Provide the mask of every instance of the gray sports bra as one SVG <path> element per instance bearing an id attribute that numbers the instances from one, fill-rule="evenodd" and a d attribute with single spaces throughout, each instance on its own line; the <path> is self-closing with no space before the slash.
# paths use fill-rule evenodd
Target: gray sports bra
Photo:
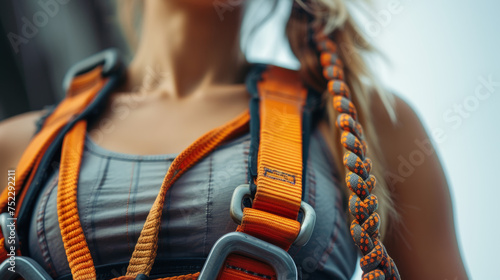
<path id="1" fill-rule="evenodd" d="M 83 156 L 78 188 L 78 208 L 84 233 L 96 267 L 117 263 L 125 264 L 102 272 L 98 269 L 99 278 L 118 276 L 123 274 L 150 208 L 154 201 L 167 170 L 176 154 L 142 156 L 118 153 L 104 149 L 87 137 Z M 249 133 L 222 145 L 184 174 L 168 192 L 162 218 L 157 260 L 173 260 L 169 264 L 181 272 L 194 261 L 206 258 L 215 241 L 224 234 L 236 230 L 236 225 L 229 216 L 229 204 L 234 188 L 247 182 L 247 163 L 250 141 Z M 339 187 L 334 165 L 323 139 L 317 129 L 311 136 L 309 159 L 303 199 L 316 209 L 317 220 L 313 235 L 308 244 L 301 248 L 292 247 L 289 252 L 295 261 L 303 279 L 350 279 L 356 267 L 357 251 L 351 239 L 345 216 L 345 200 Z M 70 274 L 58 223 L 56 204 L 58 173 L 56 169 L 47 182 L 36 203 L 32 217 L 29 233 L 30 256 L 39 262 L 54 278 Z"/>

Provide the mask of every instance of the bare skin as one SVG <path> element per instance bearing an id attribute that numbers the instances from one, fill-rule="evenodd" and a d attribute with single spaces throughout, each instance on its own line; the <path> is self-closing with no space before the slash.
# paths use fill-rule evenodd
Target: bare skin
<path id="1" fill-rule="evenodd" d="M 212 1 L 170 1 L 146 0 L 142 38 L 135 57 L 128 69 L 127 84 L 112 96 L 108 109 L 101 115 L 101 120 L 89 129 L 90 136 L 103 147 L 118 152 L 136 154 L 155 154 L 178 153 L 205 132 L 228 121 L 246 109 L 248 105 L 248 95 L 242 82 L 247 65 L 239 50 L 238 39 L 242 10 L 238 7 L 225 14 L 222 23 L 213 9 Z M 391 185 L 402 223 L 392 223 L 384 244 L 398 265 L 403 279 L 468 279 L 457 245 L 450 195 L 447 182 L 436 154 L 432 152 L 421 165 L 416 166 L 413 174 Z M 396 103 L 397 125 L 392 124 L 379 99 L 374 97 L 372 109 L 383 154 L 387 160 L 387 171 L 398 175 L 398 156 L 402 155 L 407 158 L 417 147 L 413 141 L 429 139 L 418 118 L 408 105 L 399 98 Z M 34 131 L 34 122 L 41 113 L 33 112 L 10 119 L 0 123 L 0 182 L 6 182 L 6 170 L 15 166 Z M 323 122 L 319 126 L 328 143 L 333 143 L 327 123 Z M 155 82 L 144 87 L 144 79 L 153 69 Z"/>
<path id="2" fill-rule="evenodd" d="M 22 114 L 8 119 L 4 121 L 0 122 L 0 179 L 1 185 L 0 189 L 3 190 L 6 186 L 8 169 L 9 170 L 15 169 L 25 149 L 28 145 L 36 129 L 35 123 L 42 115 L 44 111 L 35 111 Z"/>

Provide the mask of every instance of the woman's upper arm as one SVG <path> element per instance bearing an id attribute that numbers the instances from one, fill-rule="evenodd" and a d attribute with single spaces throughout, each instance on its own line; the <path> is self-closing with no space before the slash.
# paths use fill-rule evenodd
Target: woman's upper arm
<path id="1" fill-rule="evenodd" d="M 446 178 L 438 157 L 425 130 L 418 117 L 409 105 L 397 97 L 395 106 L 398 122 L 393 125 L 382 109 L 380 100 L 373 102 L 373 111 L 382 152 L 386 161 L 386 179 L 394 199 L 395 206 L 399 214 L 399 221 L 392 221 L 388 229 L 384 243 L 399 269 L 403 279 L 437 279 L 460 280 L 468 278 L 460 255 L 456 237 L 451 197 Z"/>
<path id="2" fill-rule="evenodd" d="M 16 116 L 0 122 L 0 192 L 4 189 L 7 184 L 7 176 L 8 170 L 15 168 L 22 155 L 22 154 L 29 143 L 36 130 L 36 122 L 44 113 L 44 111 L 33 111 Z"/>

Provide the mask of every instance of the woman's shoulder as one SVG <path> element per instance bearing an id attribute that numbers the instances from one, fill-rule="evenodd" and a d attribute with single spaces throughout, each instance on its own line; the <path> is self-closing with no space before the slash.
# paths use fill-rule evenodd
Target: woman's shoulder
<path id="1" fill-rule="evenodd" d="M 3 166 L 7 161 L 13 163 L 11 167 L 15 167 L 15 164 L 35 133 L 37 128 L 37 122 L 45 113 L 44 109 L 39 111 L 33 111 L 21 114 L 7 119 L 0 122 L 0 149 L 2 164 Z"/>
<path id="2" fill-rule="evenodd" d="M 457 244 L 453 220 L 453 209 L 447 180 L 437 152 L 431 139 L 417 113 L 408 102 L 394 94 L 394 122 L 382 105 L 382 100 L 375 96 L 372 103 L 372 109 L 373 121 L 381 152 L 385 161 L 385 177 L 392 194 L 394 204 L 398 206 L 399 219 L 394 221 L 386 235 L 384 243 L 392 258 L 396 261 L 401 275 L 419 275 L 418 279 L 429 278 L 424 275 L 440 275 L 440 279 L 444 279 L 448 275 L 462 275 L 459 279 L 466 279 L 466 275 Z M 430 264 L 438 262 L 444 259 L 448 260 L 438 268 Z M 435 250 L 438 243 L 440 250 Z"/>
<path id="3" fill-rule="evenodd" d="M 389 129 L 400 129 L 402 124 L 408 124 L 408 122 L 414 122 L 419 120 L 416 112 L 410 103 L 403 98 L 398 94 L 391 92 L 386 92 L 382 95 L 377 93 L 370 94 L 370 111 L 375 121 L 375 125 L 379 123 L 385 126 Z"/>
<path id="4" fill-rule="evenodd" d="M 417 112 L 410 103 L 397 94 L 392 93 L 388 93 L 387 99 L 392 103 L 390 110 L 385 106 L 384 99 L 378 94 L 371 95 L 370 109 L 374 130 L 377 136 L 380 148 L 389 166 L 396 163 L 390 161 L 396 159 L 401 155 L 411 153 L 415 148 L 415 142 L 422 141 L 430 141 L 426 130 Z"/>
<path id="5" fill-rule="evenodd" d="M 25 113 L 12 117 L 0 122 L 0 178 L 1 178 L 0 182 L 6 182 L 6 178 L 7 170 L 15 168 L 22 155 L 22 154 L 28 145 L 36 131 L 37 127 L 36 123 L 45 113 L 44 109 L 39 111 L 34 111 Z M 0 185 L 0 190 L 3 190 L 4 185 Z"/>

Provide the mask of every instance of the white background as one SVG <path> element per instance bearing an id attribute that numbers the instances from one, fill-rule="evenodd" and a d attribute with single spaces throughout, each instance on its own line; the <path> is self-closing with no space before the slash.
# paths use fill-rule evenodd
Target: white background
<path id="1" fill-rule="evenodd" d="M 386 87 L 394 90 L 414 107 L 431 135 L 439 130 L 442 136 L 433 138 L 449 181 L 455 212 L 455 219 L 460 248 L 471 279 L 498 279 L 495 272 L 499 265 L 498 253 L 500 249 L 500 243 L 491 243 L 498 236 L 500 229 L 497 201 L 500 196 L 500 185 L 496 176 L 500 171 L 499 125 L 500 85 L 488 91 L 481 90 L 481 100 L 476 97 L 476 90 L 481 84 L 481 77 L 500 83 L 500 1 L 490 0 L 421 0 L 417 1 L 403 0 L 376 0 L 374 6 L 363 15 L 359 16 L 356 0 L 346 0 L 358 19 L 362 30 L 379 48 L 391 63 L 374 62 L 370 65 Z M 253 39 L 254 43 L 246 49 L 250 61 L 265 61 L 289 67 L 298 67 L 283 41 L 282 30 L 280 21 L 288 16 L 288 1 L 282 0 L 278 10 Z M 457 110 L 458 106 L 462 107 L 462 115 Z M 359 272 L 353 279 L 361 279 Z"/>

